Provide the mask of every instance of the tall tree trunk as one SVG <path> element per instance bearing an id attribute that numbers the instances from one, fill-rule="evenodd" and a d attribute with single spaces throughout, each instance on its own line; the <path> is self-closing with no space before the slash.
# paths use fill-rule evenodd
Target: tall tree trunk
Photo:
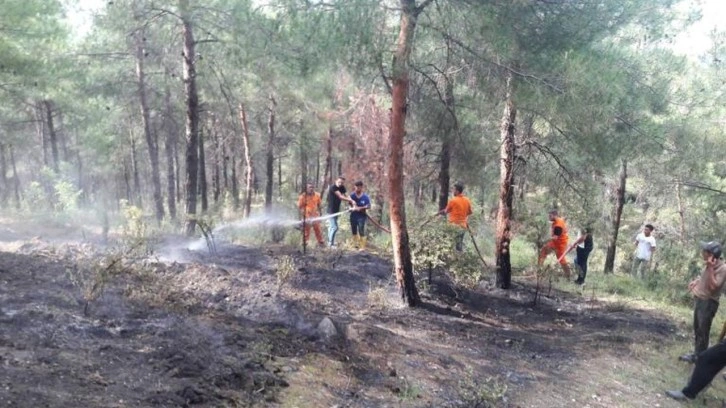
<path id="1" fill-rule="evenodd" d="M 0 200 L 4 206 L 8 200 L 10 188 L 8 184 L 7 173 L 6 149 L 6 145 L 4 143 L 0 143 L 0 181 L 2 184 L 2 188 L 0 196 Z"/>
<path id="2" fill-rule="evenodd" d="M 51 149 L 53 162 L 53 170 L 57 173 L 59 173 L 59 155 L 57 138 L 57 134 L 54 126 L 53 117 L 53 106 L 52 101 L 48 100 L 43 101 L 45 107 L 46 121 Z"/>
<path id="3" fill-rule="evenodd" d="M 196 228 L 198 170 L 199 134 L 199 105 L 196 84 L 195 55 L 195 43 L 192 23 L 186 13 L 188 6 L 188 0 L 180 0 L 180 9 L 184 12 L 182 17 L 184 46 L 183 55 L 183 80 L 185 87 L 186 121 L 186 178 L 185 182 L 186 196 L 186 210 L 185 232 L 188 236 L 192 236 Z"/>
<path id="4" fill-rule="evenodd" d="M 265 208 L 268 212 L 272 206 L 272 200 L 274 181 L 274 154 L 275 132 L 275 118 L 276 102 L 272 94 L 270 95 L 268 109 L 269 114 L 268 121 L 268 140 L 266 150 L 266 175 L 265 204 Z"/>
<path id="5" fill-rule="evenodd" d="M 223 187 L 223 191 L 229 191 L 230 186 L 229 185 L 229 178 L 228 174 L 229 160 L 227 149 L 227 142 L 224 140 L 222 140 L 221 145 L 222 169 Z"/>
<path id="6" fill-rule="evenodd" d="M 621 159 L 621 163 L 618 186 L 616 190 L 615 207 L 613 213 L 613 220 L 611 228 L 612 229 L 607 250 L 604 271 L 606 273 L 612 273 L 614 269 L 614 264 L 616 253 L 618 235 L 622 213 L 625 202 L 625 197 L 627 174 L 627 163 L 625 159 Z"/>
<path id="7" fill-rule="evenodd" d="M 132 190 L 130 182 L 130 178 L 128 162 L 124 159 L 123 167 L 123 171 L 124 183 L 126 195 L 126 200 L 130 205 L 132 202 Z"/>
<path id="8" fill-rule="evenodd" d="M 173 120 L 173 111 L 171 103 L 171 90 L 167 87 L 165 94 L 166 116 L 165 121 L 165 125 L 166 136 L 164 140 L 165 146 L 165 151 L 167 166 L 167 204 L 169 211 L 170 218 L 175 220 L 177 215 L 176 210 L 177 195 L 176 188 L 178 184 L 176 180 L 177 170 L 175 168 L 175 153 L 177 141 L 177 129 Z"/>
<path id="9" fill-rule="evenodd" d="M 513 79 L 511 72 L 506 79 L 506 100 L 500 128 L 500 185 L 495 244 L 496 252 L 496 285 L 503 289 L 508 289 L 511 285 L 511 265 L 510 256 L 511 222 L 513 211 L 514 160 L 515 154 L 515 135 L 516 107 L 513 99 L 514 89 Z"/>
<path id="10" fill-rule="evenodd" d="M 325 160 L 323 180 L 323 184 L 321 187 L 321 196 L 323 196 L 328 186 L 332 185 L 333 181 L 332 172 L 332 145 L 333 131 L 332 126 L 329 125 L 327 131 L 325 141 L 326 148 L 325 153 Z"/>
<path id="11" fill-rule="evenodd" d="M 308 159 L 306 150 L 305 149 L 304 144 L 301 140 L 300 149 L 300 155 L 301 177 L 301 181 L 302 189 L 305 189 L 308 182 Z"/>
<path id="12" fill-rule="evenodd" d="M 679 219 L 680 224 L 679 227 L 679 240 L 682 245 L 685 243 L 686 232 L 685 219 L 685 208 L 682 193 L 682 181 L 679 177 L 676 181 L 676 193 L 678 209 Z"/>
<path id="13" fill-rule="evenodd" d="M 145 51 L 144 47 L 145 35 L 143 30 L 139 30 L 135 34 L 137 89 L 144 133 L 147 144 L 150 159 L 154 205 L 157 222 L 162 222 L 164 215 L 164 208 L 161 183 L 158 141 L 156 134 L 151 131 L 150 111 L 147 97 L 146 80 L 144 66 L 144 57 Z"/>
<path id="14" fill-rule="evenodd" d="M 9 148 L 11 165 L 13 173 L 14 193 L 16 204 L 16 208 L 19 209 L 21 208 L 20 184 L 20 182 L 17 171 L 13 145 L 10 145 Z"/>
<path id="15" fill-rule="evenodd" d="M 130 136 L 131 158 L 132 170 L 133 174 L 134 190 L 134 202 L 137 206 L 142 207 L 143 205 L 141 188 L 139 167 L 138 160 L 138 156 L 135 137 L 132 133 Z"/>
<path id="16" fill-rule="evenodd" d="M 201 196 L 201 209 L 203 213 L 208 211 L 208 188 L 206 170 L 206 156 L 205 154 L 203 129 L 200 129 L 199 134 L 199 176 L 198 180 L 199 184 L 199 188 Z"/>
<path id="17" fill-rule="evenodd" d="M 242 133 L 245 164 L 245 172 L 244 208 L 243 209 L 244 217 L 249 217 L 250 215 L 251 208 L 253 172 L 253 167 L 251 155 L 248 124 L 247 123 L 246 112 L 244 106 L 240 103 L 239 108 L 240 120 L 242 125 L 243 135 Z"/>
<path id="18" fill-rule="evenodd" d="M 412 48 L 417 17 L 422 9 L 416 7 L 416 0 L 400 0 L 401 12 L 400 29 L 394 58 L 392 78 L 393 85 L 392 92 L 391 125 L 390 134 L 388 180 L 390 222 L 396 279 L 402 300 L 412 307 L 419 304 L 420 300 L 414 279 L 408 232 L 406 222 L 404 188 L 404 152 L 405 122 L 407 111 L 407 101 L 409 81 L 409 59 Z"/>
<path id="19" fill-rule="evenodd" d="M 48 140 L 45 129 L 46 122 L 44 110 L 44 102 L 38 102 L 34 107 L 35 119 L 37 136 L 40 141 L 42 146 L 43 165 L 48 168 L 50 165 L 48 154 Z"/>
<path id="20" fill-rule="evenodd" d="M 445 91 L 446 118 L 444 121 L 444 129 L 441 148 L 440 159 L 440 166 L 438 182 L 439 182 L 439 210 L 446 208 L 450 186 L 450 173 L 451 147 L 454 130 L 456 129 L 456 118 L 454 114 L 455 103 L 453 89 L 453 83 L 450 79 L 446 78 Z"/>
<path id="21" fill-rule="evenodd" d="M 212 157 L 214 158 L 213 181 L 213 199 L 215 203 L 218 203 L 221 192 L 222 186 L 220 163 L 220 159 L 221 147 L 219 143 L 219 135 L 213 127 L 212 131 L 212 135 L 214 150 Z"/>
<path id="22" fill-rule="evenodd" d="M 231 178 L 230 182 L 231 186 L 231 191 L 233 202 L 233 209 L 238 210 L 240 206 L 239 187 L 239 182 L 237 178 L 237 163 L 236 156 L 233 154 L 231 157 Z M 236 150 L 231 148 L 231 152 Z"/>

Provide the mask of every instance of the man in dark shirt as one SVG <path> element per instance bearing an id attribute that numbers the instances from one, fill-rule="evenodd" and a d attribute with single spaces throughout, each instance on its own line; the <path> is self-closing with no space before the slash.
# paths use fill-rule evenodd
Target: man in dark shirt
<path id="1" fill-rule="evenodd" d="M 334 214 L 340 212 L 341 202 L 346 201 L 355 207 L 355 201 L 346 196 L 347 191 L 344 185 L 345 178 L 339 175 L 334 184 L 329 187 L 328 194 L 328 214 Z M 329 219 L 328 234 L 328 245 L 333 248 L 336 247 L 335 242 L 335 237 L 338 230 L 338 216 L 334 216 Z"/>

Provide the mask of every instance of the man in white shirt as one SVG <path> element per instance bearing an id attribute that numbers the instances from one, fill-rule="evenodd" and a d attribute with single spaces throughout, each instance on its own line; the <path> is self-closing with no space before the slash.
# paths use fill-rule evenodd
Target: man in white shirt
<path id="1" fill-rule="evenodd" d="M 635 277 L 643 278 L 644 274 L 643 270 L 647 268 L 648 264 L 651 259 L 656 247 L 656 241 L 652 234 L 654 227 L 650 224 L 646 224 L 642 232 L 635 237 L 636 252 L 632 267 L 631 274 Z"/>

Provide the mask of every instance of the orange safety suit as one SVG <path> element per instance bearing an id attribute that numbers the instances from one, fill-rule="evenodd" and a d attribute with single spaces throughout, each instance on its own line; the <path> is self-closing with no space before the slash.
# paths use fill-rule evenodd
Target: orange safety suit
<path id="1" fill-rule="evenodd" d="M 554 251 L 558 259 L 561 257 L 563 258 L 558 262 L 562 265 L 567 265 L 567 261 L 562 255 L 566 252 L 568 243 L 567 227 L 563 218 L 559 217 L 555 217 L 551 227 L 552 229 L 551 234 L 553 238 L 542 248 L 539 259 L 540 265 L 550 251 Z M 561 232 L 559 236 L 555 236 L 555 229 L 560 228 Z"/>
<path id="2" fill-rule="evenodd" d="M 316 192 L 311 195 L 304 193 L 300 195 L 297 203 L 298 207 L 303 213 L 306 219 L 320 216 L 319 208 L 322 201 L 319 193 Z M 307 242 L 310 234 L 310 228 L 313 228 L 318 244 L 322 246 L 324 243 L 321 230 L 320 221 L 315 221 L 311 223 L 306 221 L 303 227 L 303 237 L 305 242 Z"/>

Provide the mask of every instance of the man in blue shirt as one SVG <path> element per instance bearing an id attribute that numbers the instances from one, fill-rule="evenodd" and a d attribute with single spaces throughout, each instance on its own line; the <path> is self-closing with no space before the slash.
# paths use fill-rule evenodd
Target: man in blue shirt
<path id="1" fill-rule="evenodd" d="M 354 192 L 349 196 L 355 203 L 350 216 L 351 228 L 355 244 L 360 250 L 364 250 L 366 246 L 365 225 L 367 218 L 367 214 L 366 212 L 371 206 L 369 197 L 363 191 L 363 181 L 356 181 Z"/>

